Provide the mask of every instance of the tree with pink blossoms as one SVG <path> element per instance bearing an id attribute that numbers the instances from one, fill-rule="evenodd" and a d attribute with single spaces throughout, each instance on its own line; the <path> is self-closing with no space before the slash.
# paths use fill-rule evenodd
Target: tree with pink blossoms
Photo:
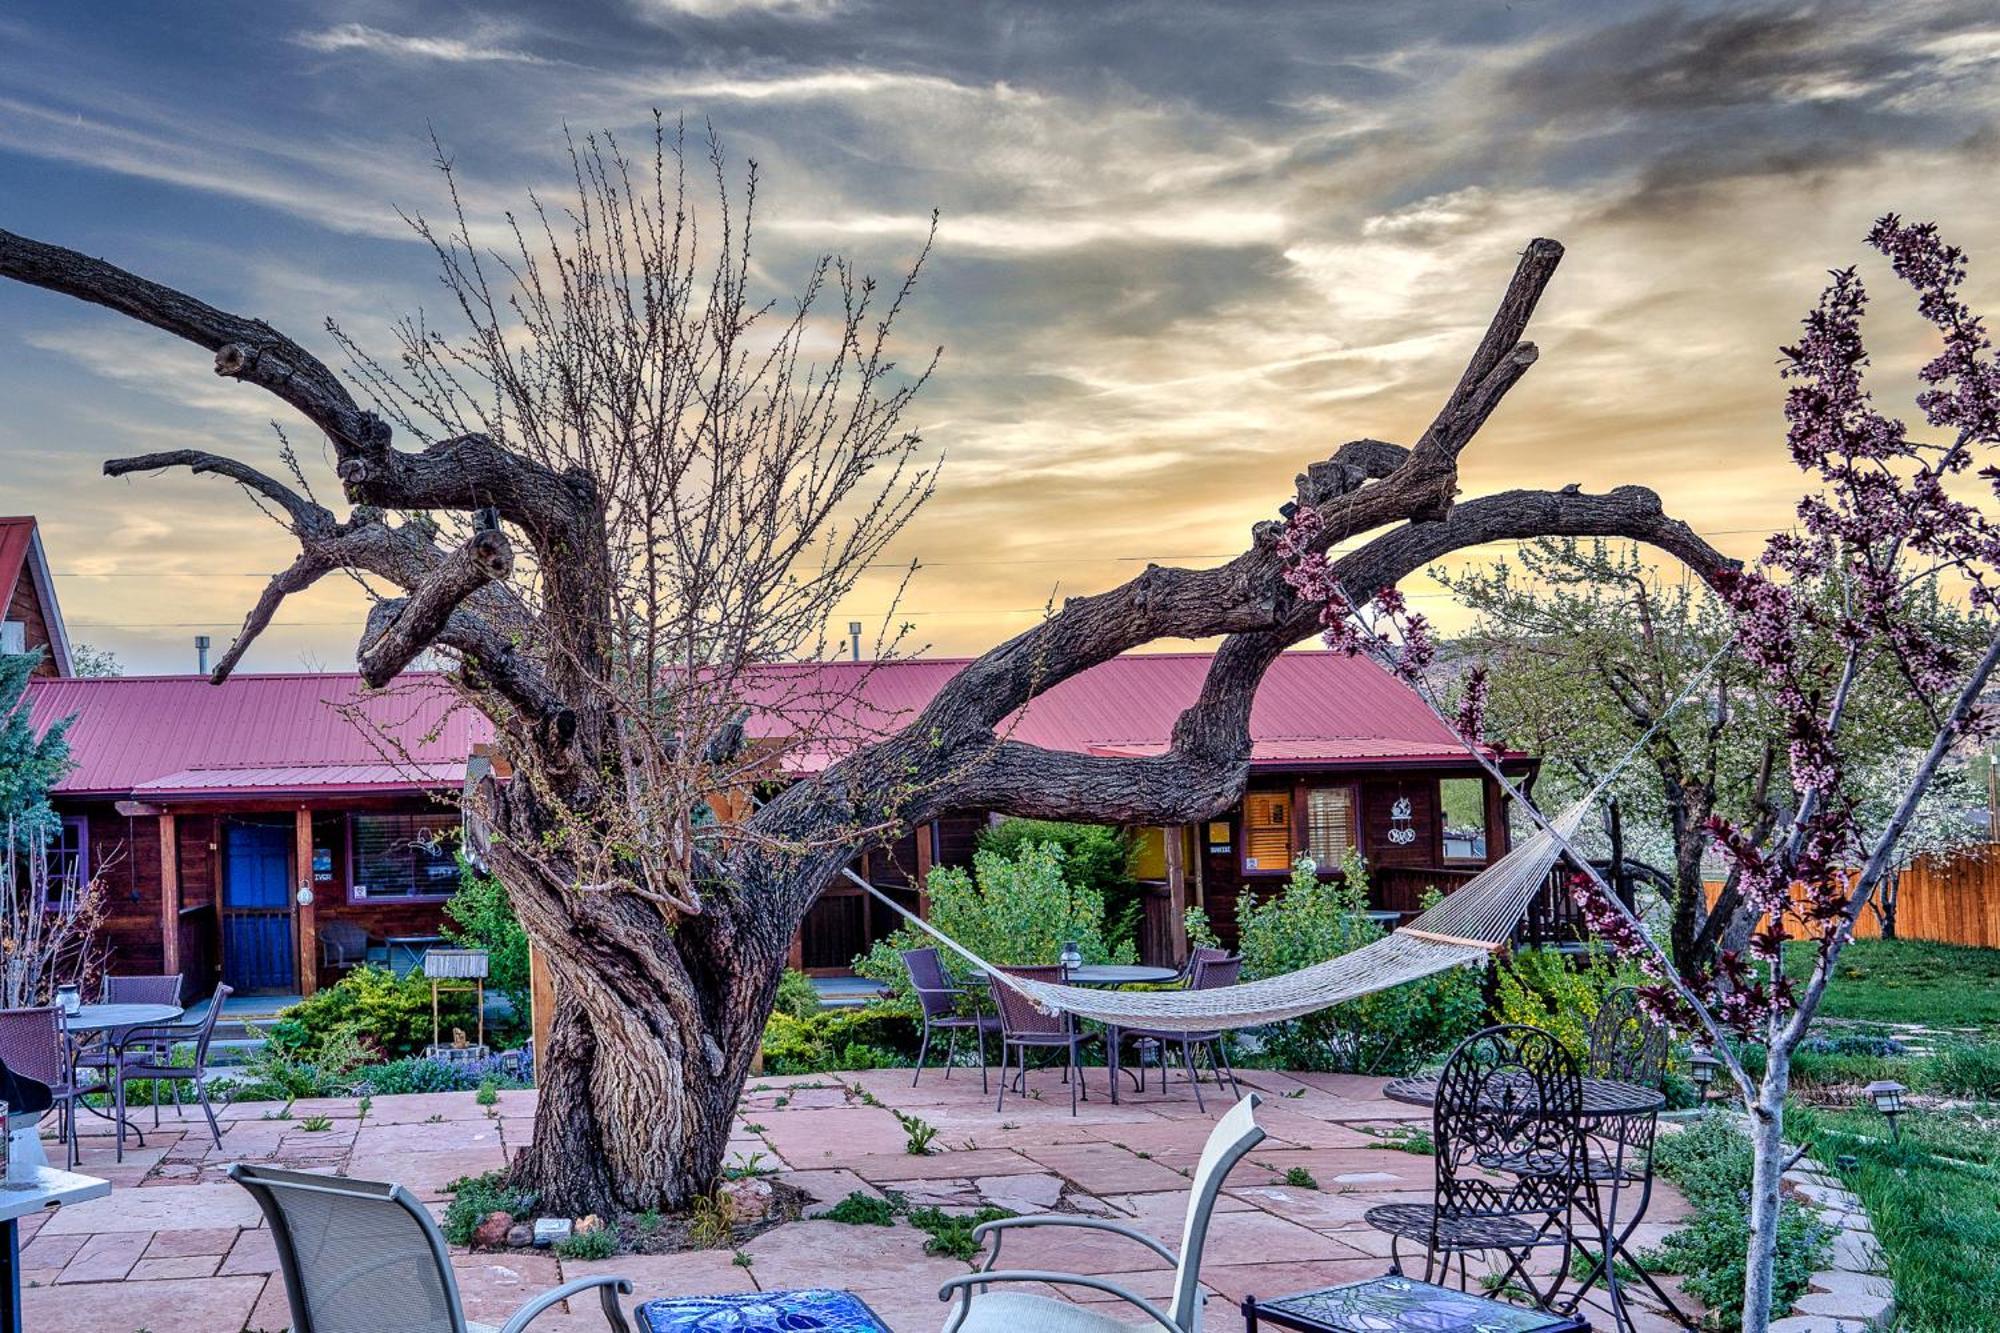
<path id="1" fill-rule="evenodd" d="M 1778 706 L 1789 794 L 1776 830 L 1752 830 L 1717 817 L 1710 830 L 1759 918 L 1746 951 L 1722 953 L 1713 967 L 1685 976 L 1593 870 L 1571 881 L 1589 929 L 1650 973 L 1643 999 L 1655 1013 L 1707 1041 L 1740 1091 L 1754 1150 L 1743 1327 L 1759 1333 L 1771 1323 L 1781 1176 L 1797 1155 L 1784 1143 L 1784 1113 L 1792 1056 L 1806 1036 L 1861 912 L 1900 859 L 1899 848 L 1946 757 L 1986 727 L 1979 700 L 2000 661 L 2000 631 L 1975 655 L 1940 635 L 1928 608 L 1941 589 L 1988 617 L 2000 598 L 2000 528 L 1980 495 L 2000 492 L 2000 372 L 1985 325 L 1961 298 L 1967 260 L 1934 227 L 1887 216 L 1866 238 L 1914 294 L 1917 312 L 1936 332 L 1940 350 L 1919 369 L 1921 429 L 1879 410 L 1864 378 L 1870 362 L 1860 329 L 1868 295 L 1856 268 L 1836 270 L 1795 345 L 1783 349 L 1788 447 L 1808 482 L 1793 530 L 1774 535 L 1754 567 L 1703 572 L 1722 595 L 1734 621 L 1734 651 L 1767 681 Z M 1329 646 L 1372 653 L 1419 684 L 1433 651 L 1426 626 L 1387 588 L 1364 607 L 1313 552 L 1314 517 L 1304 509 L 1287 516 L 1288 581 L 1302 598 L 1319 602 Z M 1882 769 L 1854 761 L 1863 744 L 1852 705 L 1862 675 L 1883 666 L 1896 673 L 1929 721 L 1932 741 L 1887 802 L 1863 785 Z M 1484 752 L 1475 728 L 1484 702 L 1483 681 L 1467 689 L 1460 720 L 1469 746 Z M 1801 981 L 1785 975 L 1781 954 L 1792 943 L 1811 950 L 1811 968 Z M 1761 1077 L 1748 1073 L 1732 1041 L 1761 1043 L 1767 1053 Z M 1861 815 L 1870 803 L 1889 812 L 1879 825 Z M 1840 593 L 1832 602 L 1815 592 L 1830 584 Z"/>

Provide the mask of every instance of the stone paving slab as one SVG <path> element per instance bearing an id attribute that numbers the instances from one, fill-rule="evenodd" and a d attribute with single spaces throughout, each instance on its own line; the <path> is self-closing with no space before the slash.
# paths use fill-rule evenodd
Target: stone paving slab
<path id="1" fill-rule="evenodd" d="M 301 1102 L 283 1119 L 271 1107 L 233 1106 L 220 1150 L 197 1119 L 164 1111 L 162 1127 L 114 1167 L 109 1138 L 85 1133 L 83 1169 L 118 1180 L 113 1196 L 27 1221 L 23 1228 L 29 1316 L 36 1333 L 147 1329 L 155 1333 L 276 1333 L 290 1322 L 271 1238 L 253 1201 L 219 1173 L 241 1159 L 401 1182 L 439 1213 L 452 1179 L 498 1168 L 532 1139 L 533 1092 L 513 1092 L 496 1108 L 479 1107 L 470 1092 L 425 1095 Z M 973 1070 L 927 1071 L 914 1090 L 905 1071 L 753 1079 L 730 1142 L 738 1159 L 756 1155 L 827 1207 L 852 1193 L 894 1191 L 959 1212 L 994 1203 L 1016 1211 L 1105 1215 L 1177 1245 L 1193 1166 L 1225 1099 L 1207 1089 L 1209 1112 L 1199 1114 L 1186 1083 L 1109 1103 L 1101 1067 L 1085 1071 L 1093 1097 L 1074 1118 L 1053 1072 L 1032 1077 L 1043 1098 L 1010 1097 L 997 1114 Z M 1202 1270 L 1208 1333 L 1239 1333 L 1235 1300 L 1375 1275 L 1387 1269 L 1388 1238 L 1367 1228 L 1360 1215 L 1374 1203 L 1429 1195 L 1432 1159 L 1384 1149 L 1365 1131 L 1423 1121 L 1427 1113 L 1383 1101 L 1378 1078 L 1251 1071 L 1243 1080 L 1268 1092 L 1260 1118 L 1271 1134 L 1238 1170 L 1217 1206 Z M 811 1220 L 772 1229 L 740 1248 L 586 1262 L 561 1260 L 548 1253 L 470 1253 L 453 1259 L 471 1318 L 496 1325 L 533 1294 L 566 1278 L 613 1271 L 635 1279 L 635 1299 L 830 1283 L 856 1291 L 899 1333 L 934 1333 L 948 1316 L 936 1286 L 971 1266 L 923 1252 L 925 1235 L 904 1223 L 885 1229 Z M 1171 1297 L 1173 1270 L 1144 1247 L 1108 1234 L 1047 1227 L 1014 1232 L 1003 1249 L 1004 1265 L 1100 1273 L 1155 1300 Z M 538 1333 L 600 1333 L 604 1323 L 592 1297 L 536 1321 Z M 1661 1235 L 1685 1206 L 1669 1187 L 1657 1191 L 1644 1236 Z M 897 1109 L 937 1128 L 931 1155 L 912 1155 Z M 1282 1184 L 1292 1167 L 1304 1168 L 1319 1189 Z M 1665 1333 L 1666 1325 L 1643 1314 L 1642 1333 Z M 327 1116 L 329 1129 L 306 1130 L 310 1117 Z M 1102 1294 L 1077 1290 L 1069 1298 L 1097 1302 Z"/>

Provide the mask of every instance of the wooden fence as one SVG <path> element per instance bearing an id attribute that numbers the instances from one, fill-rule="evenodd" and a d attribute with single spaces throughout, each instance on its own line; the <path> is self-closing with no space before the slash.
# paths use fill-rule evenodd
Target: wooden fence
<path id="1" fill-rule="evenodd" d="M 1985 948 L 2000 948 L 2000 842 L 1937 859 L 1923 856 L 1902 872 L 1896 910 L 1896 933 L 1899 938 L 1928 940 Z M 1877 938 L 1881 933 L 1878 917 L 1872 907 L 1863 910 L 1856 933 L 1859 938 Z M 1712 880 L 1707 887 L 1711 903 L 1720 889 L 1720 883 Z"/>

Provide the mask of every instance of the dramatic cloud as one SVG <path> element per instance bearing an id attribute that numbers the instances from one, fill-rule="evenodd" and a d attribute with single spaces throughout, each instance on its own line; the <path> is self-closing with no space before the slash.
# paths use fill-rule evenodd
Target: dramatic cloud
<path id="1" fill-rule="evenodd" d="M 1303 464 L 1355 436 L 1410 439 L 1449 389 L 1522 243 L 1552 234 L 1570 249 L 1535 327 L 1544 356 L 1464 462 L 1469 493 L 1520 485 L 1648 483 L 1726 549 L 1744 553 L 1791 516 L 1774 358 L 1831 267 L 1862 258 L 1861 235 L 1880 211 L 1936 218 L 1974 252 L 1977 299 L 2000 306 L 2000 217 L 1987 206 L 2000 156 L 2000 30 L 1987 4 L 1743 3 L 1150 5 L 1137 0 L 941 5 L 885 0 L 599 0 L 560 7 L 495 0 L 476 11 L 279 0 L 259 25 L 197 25 L 167 10 L 138 10 L 83 25 L 0 18 L 0 224 L 78 246 L 274 322 L 333 360 L 328 315 L 381 352 L 399 315 L 446 319 L 426 254 L 398 213 L 443 209 L 430 132 L 456 164 L 479 235 L 498 239 L 530 193 L 559 201 L 570 174 L 563 134 L 607 130 L 631 148 L 661 113 L 761 168 L 758 281 L 782 299 L 828 248 L 885 277 L 909 262 L 939 209 L 938 247 L 905 328 L 911 353 L 942 343 L 946 357 L 918 416 L 947 461 L 939 495 L 886 560 L 925 562 L 904 609 L 940 650 L 976 650 L 1028 624 L 1052 598 L 1108 586 L 1146 561 L 1225 557 L 1284 499 Z M 179 443 L 226 447 L 275 467 L 282 405 L 208 376 L 198 351 L 54 297 L 0 287 L 0 512 L 39 511 L 79 638 L 119 648 L 134 665 L 185 668 L 189 633 L 227 636 L 290 541 L 225 484 L 186 476 L 105 483 L 102 458 Z M 328 584 L 294 606 L 251 664 L 347 663 L 365 603 L 353 586 Z M 1870 325 L 1885 399 L 1897 401 L 1926 335 L 1899 301 L 1882 299 Z M 887 611 L 899 574 L 887 566 L 857 592 L 851 613 L 870 622 Z M 292 431 L 310 476 L 327 486 L 317 441 Z"/>

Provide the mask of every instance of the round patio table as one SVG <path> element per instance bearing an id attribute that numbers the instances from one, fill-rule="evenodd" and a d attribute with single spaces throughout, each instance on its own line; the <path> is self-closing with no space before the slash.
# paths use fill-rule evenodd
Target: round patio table
<path id="1" fill-rule="evenodd" d="M 1658 1090 L 1622 1081 L 1599 1078 L 1582 1078 L 1582 1112 L 1584 1119 L 1653 1114 L 1665 1106 L 1665 1095 Z M 1383 1092 L 1386 1099 L 1410 1105 L 1431 1106 L 1435 1102 L 1440 1080 L 1437 1075 L 1396 1079 L 1385 1086 Z M 1505 1077 L 1489 1080 L 1487 1087 L 1505 1087 Z"/>
<path id="2" fill-rule="evenodd" d="M 71 1040 L 73 1062 L 82 1045 L 73 1039 L 79 1033 L 105 1033 L 108 1046 L 119 1047 L 121 1030 L 163 1023 L 170 1023 L 182 1017 L 185 1011 L 182 1007 L 168 1004 L 126 1003 L 83 1004 L 75 1013 L 63 1015 L 61 1020 Z M 79 1096 L 76 1104 L 105 1120 L 112 1122 L 117 1130 L 117 1157 L 122 1161 L 123 1129 L 130 1128 L 142 1148 L 145 1144 L 143 1132 L 129 1117 L 122 1119 L 108 1110 L 100 1111 Z M 114 1089 L 108 1080 L 103 1089 L 109 1095 Z M 103 1071 L 107 1080 L 112 1078 L 112 1070 Z"/>
<path id="3" fill-rule="evenodd" d="M 1129 985 L 1158 984 L 1174 980 L 1181 975 L 1177 969 L 1158 966 L 1101 964 L 1086 964 L 1068 971 L 1065 980 L 1066 984 L 1090 987 L 1117 987 Z"/>

